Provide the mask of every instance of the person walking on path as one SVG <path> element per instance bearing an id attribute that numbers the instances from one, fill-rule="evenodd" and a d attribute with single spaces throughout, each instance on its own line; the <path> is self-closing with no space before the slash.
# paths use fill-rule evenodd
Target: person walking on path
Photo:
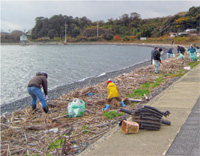
<path id="1" fill-rule="evenodd" d="M 103 110 L 108 110 L 110 106 L 110 104 L 113 99 L 117 99 L 117 100 L 121 102 L 119 103 L 123 106 L 121 107 L 125 107 L 126 106 L 122 100 L 119 96 L 118 90 L 116 84 L 115 86 L 115 82 L 111 80 L 109 80 L 108 79 L 107 84 L 108 98 L 106 106 Z"/>
<path id="2" fill-rule="evenodd" d="M 171 45 L 175 44 L 174 43 L 174 40 L 172 40 Z"/>
<path id="3" fill-rule="evenodd" d="M 31 95 L 32 99 L 32 110 L 35 110 L 36 108 L 36 104 L 37 98 L 39 99 L 42 104 L 43 109 L 46 114 L 48 111 L 48 106 L 46 101 L 48 97 L 48 85 L 47 87 L 48 83 L 47 80 L 48 76 L 47 73 L 43 73 L 39 72 L 35 74 L 37 75 L 31 79 L 28 84 L 28 93 Z M 43 88 L 43 89 L 45 96 L 45 98 L 42 92 L 41 88 Z"/>
<path id="4" fill-rule="evenodd" d="M 191 43 L 191 45 L 188 49 L 187 51 L 190 55 L 190 59 L 194 61 L 198 60 L 197 59 L 195 52 L 196 54 L 196 49 Z"/>
<path id="5" fill-rule="evenodd" d="M 155 47 L 151 52 L 151 63 L 149 64 L 153 64 L 153 56 L 154 52 L 159 48 Z"/>
<path id="6" fill-rule="evenodd" d="M 167 58 L 174 57 L 174 55 L 172 51 L 173 51 L 173 48 L 170 48 L 167 53 Z"/>
<path id="7" fill-rule="evenodd" d="M 161 62 L 162 64 L 161 58 L 161 54 L 160 53 L 162 52 L 162 48 L 158 48 L 160 49 L 156 50 L 156 52 L 154 52 L 153 56 L 155 64 L 155 73 L 157 74 L 159 70 L 160 64 Z"/>

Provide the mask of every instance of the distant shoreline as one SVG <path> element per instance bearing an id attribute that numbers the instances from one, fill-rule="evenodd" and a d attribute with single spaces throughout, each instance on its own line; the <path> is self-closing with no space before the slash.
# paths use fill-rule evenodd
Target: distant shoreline
<path id="1" fill-rule="evenodd" d="M 176 46 L 175 44 L 173 45 L 169 44 L 151 43 L 137 43 L 131 42 L 133 43 L 129 42 L 72 42 L 64 44 L 63 42 L 31 42 L 27 43 L 1 43 L 1 45 L 23 45 L 21 46 L 26 45 L 138 45 L 147 46 L 145 45 L 150 46 L 155 45 L 166 46 L 164 45 L 169 46 Z"/>
<path id="2" fill-rule="evenodd" d="M 110 72 L 105 75 L 100 76 L 98 77 L 94 77 L 86 79 L 83 81 L 78 81 L 73 83 L 60 86 L 56 87 L 55 89 L 49 90 L 49 95 L 48 95 L 50 99 L 55 99 L 65 94 L 69 93 L 69 92 L 79 88 L 83 88 L 90 85 L 91 86 L 92 86 L 101 82 L 105 81 L 109 78 L 113 78 L 125 73 L 129 73 L 141 67 L 144 67 L 150 65 L 150 60 L 140 63 L 136 64 L 127 68 L 112 72 Z M 22 109 L 26 107 L 31 105 L 31 97 L 29 96 L 12 102 L 1 105 L 1 114 L 2 114 L 6 112 L 11 113 L 19 109 Z M 137 46 L 156 47 L 154 46 L 162 47 L 164 52 L 165 52 L 162 57 L 164 59 L 166 59 L 166 53 L 168 48 L 172 46 L 157 45 L 159 44 L 153 45 L 147 45 L 141 44 L 143 45 L 123 44 L 116 44 L 119 45 L 126 45 Z M 106 44 L 101 44 L 104 45 L 108 45 Z M 150 51 L 149 54 L 151 53 Z"/>

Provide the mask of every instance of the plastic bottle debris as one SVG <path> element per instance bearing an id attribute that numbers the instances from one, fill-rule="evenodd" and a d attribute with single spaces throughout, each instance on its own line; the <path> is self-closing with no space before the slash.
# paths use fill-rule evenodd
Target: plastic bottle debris
<path id="1" fill-rule="evenodd" d="M 184 70 L 191 70 L 191 67 L 190 66 L 186 66 L 185 68 L 184 66 Z"/>

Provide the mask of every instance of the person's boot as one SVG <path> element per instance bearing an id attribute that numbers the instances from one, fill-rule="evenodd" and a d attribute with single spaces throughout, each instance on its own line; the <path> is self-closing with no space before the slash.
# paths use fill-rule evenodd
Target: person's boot
<path id="1" fill-rule="evenodd" d="M 36 105 L 32 105 L 32 111 L 35 111 L 36 107 Z"/>
<path id="2" fill-rule="evenodd" d="M 43 107 L 44 112 L 47 113 L 48 113 L 48 109 L 49 111 L 48 106 L 45 107 Z"/>
<path id="3" fill-rule="evenodd" d="M 109 104 L 106 104 L 106 108 L 102 109 L 104 110 L 108 110 L 110 106 Z"/>
<path id="4" fill-rule="evenodd" d="M 122 107 L 125 107 L 126 105 L 125 106 L 124 101 L 119 102 L 121 103 Z"/>

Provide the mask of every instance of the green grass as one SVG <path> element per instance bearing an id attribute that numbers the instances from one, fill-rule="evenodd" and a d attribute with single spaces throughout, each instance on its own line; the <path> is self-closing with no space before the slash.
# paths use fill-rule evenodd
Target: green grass
<path id="1" fill-rule="evenodd" d="M 150 92 L 150 90 L 148 89 L 142 89 L 138 88 L 140 89 L 133 90 L 133 93 L 128 95 L 128 97 L 139 98 L 143 97 L 145 93 L 147 96 Z"/>
<path id="2" fill-rule="evenodd" d="M 157 82 L 155 82 L 152 84 L 152 88 L 158 87 L 160 84 L 160 83 L 156 81 Z"/>
<path id="3" fill-rule="evenodd" d="M 139 86 L 142 88 L 149 88 L 150 87 L 150 83 L 148 82 L 146 83 L 144 83 Z"/>
<path id="4" fill-rule="evenodd" d="M 102 115 L 108 119 L 113 119 L 111 118 L 117 117 L 123 115 L 123 113 L 122 112 L 118 113 L 120 112 L 111 111 L 107 112 L 106 112 Z"/>
<path id="5" fill-rule="evenodd" d="M 128 97 L 133 98 L 140 98 L 144 96 L 144 94 L 148 95 L 153 87 L 154 88 L 155 88 L 159 86 L 163 83 L 167 84 L 169 82 L 165 81 L 164 83 L 164 79 L 168 77 L 172 77 L 170 78 L 177 77 L 181 77 L 187 73 L 189 71 L 183 70 L 185 69 L 180 69 L 179 71 L 172 73 L 167 73 L 162 75 L 158 78 L 151 82 L 144 83 L 139 86 L 140 88 L 133 90 L 133 93 L 129 94 Z M 191 67 L 192 68 L 193 68 L 199 64 L 200 64 L 200 62 L 199 61 L 196 61 L 192 62 L 186 64 Z"/>
<path id="6" fill-rule="evenodd" d="M 191 67 L 191 70 L 193 68 L 200 63 L 199 61 L 196 61 L 192 62 L 186 64 Z"/>
<path id="7" fill-rule="evenodd" d="M 90 127 L 84 126 L 82 126 L 82 128 L 84 131 L 83 132 L 84 134 L 88 134 L 90 131 L 91 133 L 91 131 Z"/>
<path id="8" fill-rule="evenodd" d="M 55 140 L 54 142 L 50 143 L 48 149 L 51 150 L 56 148 L 60 148 L 64 142 L 65 141 L 61 138 L 62 139 Z"/>

